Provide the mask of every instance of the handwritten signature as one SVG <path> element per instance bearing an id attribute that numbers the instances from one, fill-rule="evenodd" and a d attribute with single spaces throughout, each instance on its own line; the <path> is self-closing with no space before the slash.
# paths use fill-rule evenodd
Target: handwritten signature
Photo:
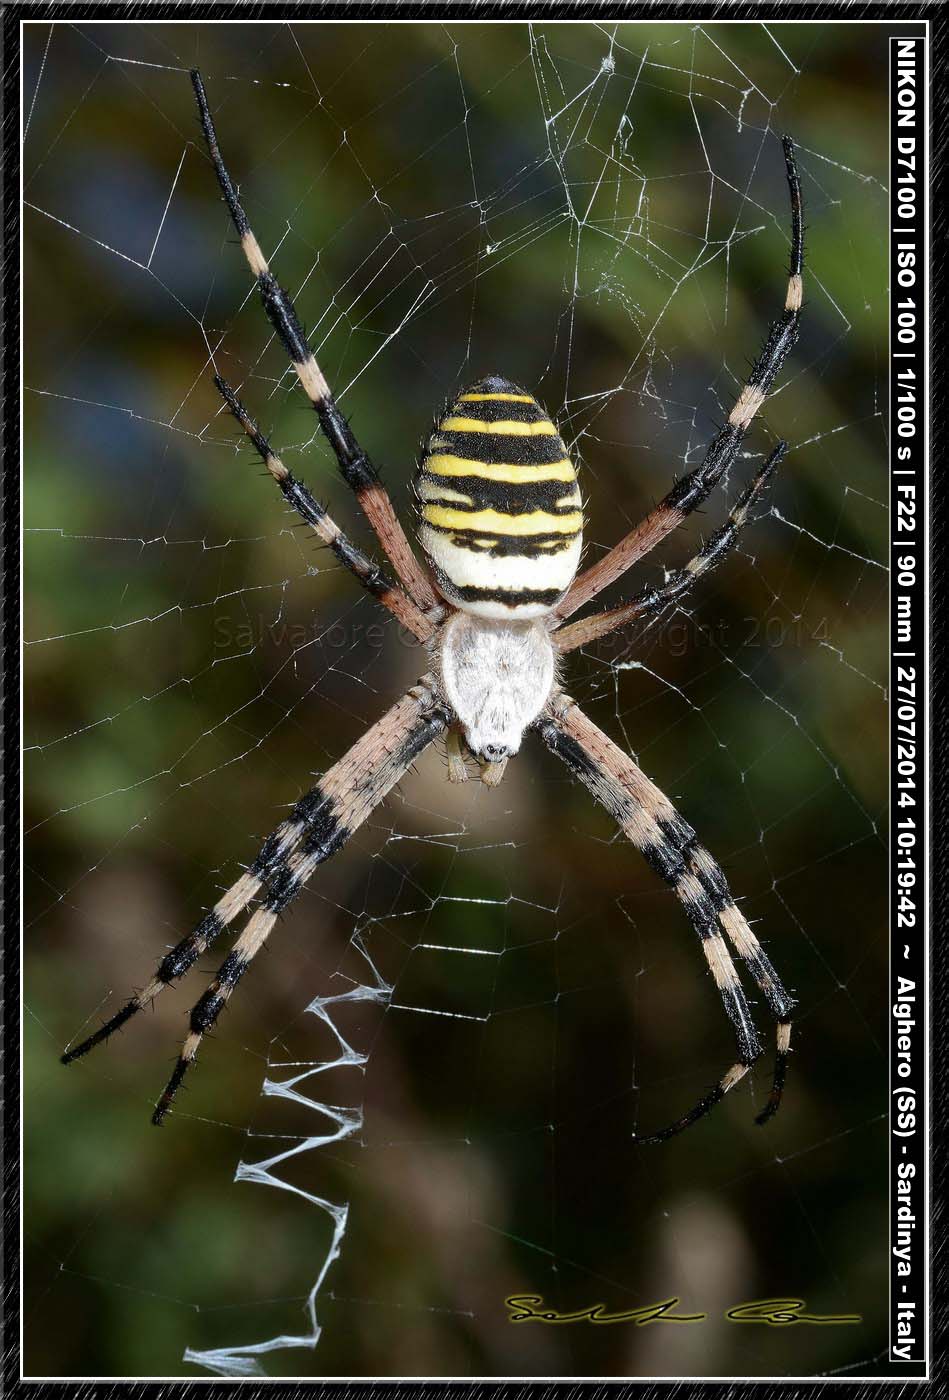
<path id="1" fill-rule="evenodd" d="M 546 1306 L 541 1295 L 512 1295 L 505 1300 L 512 1323 L 538 1322 L 557 1325 L 586 1322 L 598 1325 L 625 1323 L 641 1326 L 655 1322 L 678 1323 L 695 1323 L 707 1319 L 707 1313 L 686 1314 L 674 1311 L 682 1300 L 677 1296 L 622 1312 L 608 1312 L 604 1304 L 598 1303 L 570 1312 L 561 1312 Z M 739 1323 L 754 1323 L 780 1327 L 799 1324 L 855 1324 L 863 1321 L 861 1314 L 820 1315 L 803 1312 L 805 1300 L 793 1298 L 773 1298 L 742 1303 L 729 1309 L 724 1315 L 727 1320 Z"/>

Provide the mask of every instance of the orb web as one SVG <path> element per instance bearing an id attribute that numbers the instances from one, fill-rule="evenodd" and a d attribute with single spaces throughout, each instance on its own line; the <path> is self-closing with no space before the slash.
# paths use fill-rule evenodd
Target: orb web
<path id="1" fill-rule="evenodd" d="M 624 24 L 114 24 L 28 24 L 25 103 L 28 1120 L 38 1166 L 29 1178 L 27 1358 L 36 1374 L 457 1375 L 869 1374 L 883 1348 L 885 841 L 885 328 L 884 50 L 859 26 Z M 321 366 L 407 521 L 415 445 L 460 382 L 496 370 L 532 386 L 580 461 L 590 563 L 695 464 L 729 409 L 784 293 L 789 218 L 778 135 L 797 137 L 809 226 L 804 331 L 734 468 L 710 502 L 608 596 L 620 598 L 682 564 L 713 529 L 778 437 L 791 446 L 771 496 L 724 565 L 661 617 L 572 658 L 566 687 L 671 797 L 723 865 L 745 913 L 801 1003 L 786 1108 L 766 1133 L 751 1126 L 768 1086 L 764 1068 L 706 1123 L 662 1150 L 635 1150 L 631 1137 L 683 1112 L 731 1060 L 729 1029 L 682 909 L 537 741 L 528 741 L 499 790 L 446 784 L 443 753 L 433 750 L 292 907 L 222 1021 L 164 1133 L 152 1135 L 147 1116 L 215 956 L 112 1044 L 66 1075 L 56 1053 L 113 1009 L 229 885 L 292 803 L 424 669 L 425 659 L 291 516 L 215 399 L 214 368 L 232 380 L 288 464 L 364 544 L 366 534 L 257 300 L 197 135 L 187 70 L 200 64 L 225 154 L 263 248 L 295 298 Z M 555 1328 L 511 1323 L 506 1299 L 526 1293 L 563 1312 L 602 1302 L 616 1312 L 677 1295 L 701 1327 Z M 802 1296 L 817 1312 L 860 1312 L 861 1327 L 754 1332 L 722 1321 L 726 1307 L 757 1296 Z M 766 1007 L 751 996 L 760 1032 L 771 1043 Z"/>

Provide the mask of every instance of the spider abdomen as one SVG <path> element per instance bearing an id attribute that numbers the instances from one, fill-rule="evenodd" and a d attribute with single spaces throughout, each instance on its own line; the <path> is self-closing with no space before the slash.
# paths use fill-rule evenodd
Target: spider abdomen
<path id="1" fill-rule="evenodd" d="M 526 619 L 544 615 L 562 598 L 577 571 L 581 548 L 583 519 L 576 473 L 557 428 L 535 399 L 514 383 L 493 375 L 469 387 L 452 403 L 430 437 L 421 460 L 416 486 L 421 503 L 420 541 L 432 565 L 441 590 L 449 601 L 469 613 L 496 619 Z"/>

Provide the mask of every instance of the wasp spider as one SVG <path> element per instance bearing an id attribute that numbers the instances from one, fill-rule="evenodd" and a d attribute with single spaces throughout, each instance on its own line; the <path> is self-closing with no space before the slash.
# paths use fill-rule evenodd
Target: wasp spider
<path id="1" fill-rule="evenodd" d="M 422 455 L 417 481 L 425 565 L 419 562 L 372 464 L 340 411 L 303 332 L 291 299 L 270 270 L 223 161 L 203 82 L 195 70 L 192 79 L 208 152 L 268 318 L 290 359 L 334 454 L 391 567 L 394 578 L 354 545 L 274 452 L 230 386 L 218 376 L 216 386 L 290 505 L 370 593 L 430 650 L 430 672 L 381 717 L 268 837 L 254 861 L 190 933 L 163 958 L 152 980 L 104 1025 L 61 1057 L 69 1064 L 106 1039 L 189 969 L 255 900 L 257 904 L 213 980 L 191 1011 L 189 1033 L 152 1121 L 161 1124 L 205 1036 L 276 923 L 319 865 L 337 853 L 425 749 L 444 736 L 451 780 L 466 778 L 468 761 L 475 760 L 487 785 L 497 784 L 528 729 L 534 731 L 607 810 L 643 857 L 680 898 L 734 1028 L 737 1059 L 692 1109 L 643 1142 L 664 1140 L 699 1120 L 740 1081 L 763 1051 L 732 956 L 743 962 L 776 1021 L 776 1060 L 770 1095 L 756 1122 L 764 1123 L 779 1109 L 789 1053 L 791 998 L 734 900 L 723 872 L 670 801 L 562 689 L 558 678 L 560 660 L 577 648 L 671 604 L 726 555 L 787 449 L 781 441 L 736 502 L 726 521 L 683 568 L 616 607 L 565 622 L 651 550 L 707 498 L 736 459 L 746 434 L 796 339 L 802 301 L 803 229 L 800 187 L 792 141 L 783 140 L 791 209 L 791 261 L 785 304 L 733 408 L 698 467 L 682 477 L 642 521 L 592 566 L 578 574 L 583 520 L 575 469 L 556 427 L 533 396 L 504 377 L 489 375 L 461 392 L 435 427 Z"/>

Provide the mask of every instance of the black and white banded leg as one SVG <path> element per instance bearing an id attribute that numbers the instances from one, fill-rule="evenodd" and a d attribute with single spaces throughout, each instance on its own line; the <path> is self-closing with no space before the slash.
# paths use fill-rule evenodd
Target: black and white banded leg
<path id="1" fill-rule="evenodd" d="M 246 433 L 287 502 L 333 552 L 340 563 L 350 570 L 364 587 L 421 641 L 430 640 L 436 625 L 418 607 L 385 573 L 378 564 L 352 543 L 304 484 L 296 479 L 271 447 L 231 386 L 219 375 L 215 375 L 215 383 L 231 413 Z"/>
<path id="2" fill-rule="evenodd" d="M 732 897 L 724 873 L 668 799 L 637 765 L 567 697 L 559 694 L 536 725 L 545 742 L 605 808 L 651 866 L 674 890 L 697 934 L 735 1035 L 738 1058 L 692 1109 L 660 1131 L 637 1140 L 653 1144 L 673 1136 L 704 1117 L 746 1073 L 763 1052 L 726 938 L 745 963 L 777 1022 L 777 1045 L 773 1082 L 767 1105 L 755 1120 L 761 1125 L 774 1115 L 780 1105 L 790 1047 L 790 1013 L 794 1003 Z"/>
<path id="3" fill-rule="evenodd" d="M 554 642 L 561 653 L 567 653 L 613 632 L 642 617 L 655 614 L 683 597 L 703 575 L 722 561 L 734 546 L 754 504 L 763 494 L 787 450 L 787 445 L 784 441 L 778 443 L 734 505 L 725 522 L 712 534 L 693 558 L 685 565 L 671 574 L 661 586 L 649 585 L 630 601 L 599 613 L 590 615 L 561 628 L 553 633 Z"/>
<path id="4" fill-rule="evenodd" d="M 291 813 L 265 841 L 253 863 L 189 935 L 164 957 L 153 980 L 97 1031 L 62 1056 L 63 1063 L 71 1063 L 108 1038 L 169 985 L 180 978 L 257 896 L 260 901 L 218 972 L 190 1014 L 189 1032 L 168 1084 L 155 1109 L 152 1121 L 159 1126 L 195 1057 L 203 1036 L 211 1029 L 249 963 L 265 943 L 275 923 L 319 865 L 337 853 L 416 760 L 444 732 L 450 715 L 436 702 L 430 680 L 426 677 L 373 725 L 311 791 L 298 801 Z"/>
<path id="5" fill-rule="evenodd" d="M 566 619 L 612 583 L 684 521 L 691 512 L 702 505 L 736 459 L 752 421 L 763 404 L 798 336 L 803 296 L 804 230 L 800 181 L 792 140 L 786 136 L 783 143 L 791 210 L 791 243 L 789 277 L 783 311 L 770 325 L 767 339 L 726 421 L 709 446 L 699 467 L 676 481 L 669 492 L 643 520 L 596 563 L 578 575 L 565 596 L 555 609 L 555 616 Z"/>
<path id="6" fill-rule="evenodd" d="M 317 414 L 323 432 L 334 453 L 343 478 L 350 487 L 406 592 L 422 610 L 433 608 L 439 601 L 425 572 L 416 557 L 374 465 L 360 445 L 334 399 L 326 379 L 308 343 L 291 298 L 276 279 L 253 232 L 221 154 L 206 92 L 200 73 L 195 69 L 191 73 L 203 134 L 225 200 L 250 269 L 257 280 L 264 310 Z"/>

